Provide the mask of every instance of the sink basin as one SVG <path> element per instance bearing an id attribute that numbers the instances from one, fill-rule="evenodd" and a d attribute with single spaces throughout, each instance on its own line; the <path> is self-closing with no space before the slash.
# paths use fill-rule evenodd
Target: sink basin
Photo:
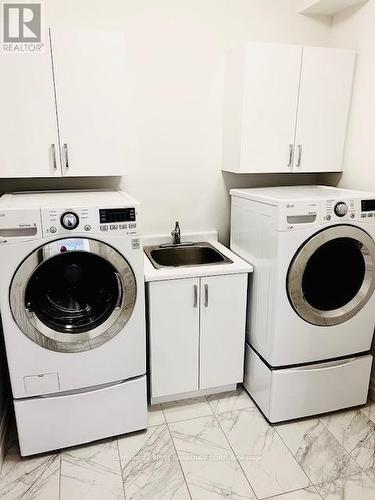
<path id="1" fill-rule="evenodd" d="M 232 261 L 217 250 L 214 246 L 207 242 L 200 242 L 196 243 L 184 244 L 165 246 L 166 245 L 148 246 L 144 248 L 145 253 L 155 268 L 176 267 L 201 266 L 219 264 L 232 263 Z"/>

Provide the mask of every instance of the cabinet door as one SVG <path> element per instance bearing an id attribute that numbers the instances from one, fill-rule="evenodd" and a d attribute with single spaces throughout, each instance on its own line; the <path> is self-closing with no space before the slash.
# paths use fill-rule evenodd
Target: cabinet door
<path id="1" fill-rule="evenodd" d="M 198 390 L 198 362 L 199 340 L 199 279 L 182 279 L 159 282 L 153 282 L 148 285 L 149 299 L 149 330 L 151 381 L 151 393 L 153 398 Z"/>
<path id="2" fill-rule="evenodd" d="M 341 171 L 351 94 L 355 59 L 355 52 L 346 50 L 321 48 L 316 47 L 310 48 L 303 48 L 303 57 L 296 134 L 295 171 L 308 172 Z"/>
<path id="3" fill-rule="evenodd" d="M 263 44 L 249 44 L 245 52 L 245 63 L 242 125 L 241 172 L 289 172 L 292 168 L 292 156 L 294 142 L 302 48 L 298 46 Z"/>
<path id="4" fill-rule="evenodd" d="M 247 289 L 247 274 L 201 278 L 201 322 L 200 345 L 200 389 L 209 388 L 242 382 L 243 378 Z"/>
<path id="5" fill-rule="evenodd" d="M 45 45 L 42 53 L 13 53 L 0 50 L 0 107 L 1 111 L 0 124 L 0 177 L 52 177 L 61 175 L 60 165 L 58 157 L 58 142 L 52 67 L 48 31 L 45 37 Z"/>
<path id="6" fill-rule="evenodd" d="M 51 29 L 52 49 L 57 99 L 63 175 L 74 176 L 84 176 L 125 175 L 125 147 L 127 135 L 124 123 L 127 118 L 125 107 L 125 63 L 124 36 L 121 32 L 66 29 Z"/>

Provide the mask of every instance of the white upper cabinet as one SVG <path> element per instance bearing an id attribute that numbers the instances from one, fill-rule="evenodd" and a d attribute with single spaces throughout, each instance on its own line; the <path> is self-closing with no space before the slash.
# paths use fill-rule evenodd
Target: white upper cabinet
<path id="1" fill-rule="evenodd" d="M 298 113 L 296 131 L 296 142 L 295 171 L 311 172 L 332 171 L 340 171 L 342 167 L 343 153 L 352 87 L 352 80 L 355 61 L 355 53 L 346 50 L 305 47 L 303 51 Z"/>
<path id="2" fill-rule="evenodd" d="M 228 55 L 226 73 L 223 142 L 223 170 L 240 173 L 303 172 L 318 172 L 341 171 L 355 60 L 355 53 L 351 51 L 325 48 L 312 48 L 287 45 L 249 43 L 244 46 L 233 50 Z"/>
<path id="3" fill-rule="evenodd" d="M 126 147 L 130 147 L 127 131 L 126 91 L 124 37 L 121 32 L 90 30 L 62 29 L 50 29 L 45 38 L 45 48 L 42 53 L 28 54 L 0 53 L 0 94 L 1 111 L 0 124 L 0 177 L 35 177 L 124 175 L 126 168 Z"/>
<path id="4" fill-rule="evenodd" d="M 120 32 L 52 28 L 51 37 L 55 82 L 58 120 L 59 124 L 62 168 L 63 175 L 75 176 L 106 175 L 123 175 L 125 171 L 125 146 L 127 139 L 124 124 L 127 114 L 125 107 L 125 58 L 124 35 Z"/>
<path id="5" fill-rule="evenodd" d="M 0 177 L 49 177 L 61 175 L 60 164 L 58 156 L 58 140 L 50 49 L 47 42 L 43 53 L 25 54 L 0 51 L 0 165 Z M 44 40 L 48 41 L 48 32 Z"/>
<path id="6" fill-rule="evenodd" d="M 267 44 L 248 44 L 232 51 L 227 59 L 226 78 L 224 136 L 224 170 L 243 172 L 271 172 L 288 171 L 288 165 L 292 162 L 297 104 L 302 48 L 297 46 L 282 46 Z"/>

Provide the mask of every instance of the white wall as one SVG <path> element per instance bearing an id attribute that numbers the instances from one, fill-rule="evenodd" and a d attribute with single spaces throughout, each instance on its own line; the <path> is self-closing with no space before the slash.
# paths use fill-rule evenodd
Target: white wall
<path id="1" fill-rule="evenodd" d="M 330 38 L 330 46 L 348 48 L 357 50 L 357 64 L 353 89 L 353 95 L 346 147 L 344 155 L 344 171 L 341 177 L 329 176 L 325 177 L 328 181 L 341 186 L 356 189 L 375 190 L 375 153 L 374 140 L 375 118 L 375 0 L 372 0 L 360 7 L 349 9 L 334 17 Z"/>
<path id="2" fill-rule="evenodd" d="M 142 202 L 145 233 L 170 231 L 175 220 L 179 220 L 183 231 L 212 228 L 219 228 L 221 240 L 227 241 L 229 227 L 229 202 L 228 189 L 232 187 L 315 182 L 315 176 L 294 175 L 238 176 L 221 173 L 221 122 L 224 55 L 227 49 L 245 40 L 255 40 L 317 45 L 327 45 L 329 38 L 329 22 L 298 15 L 297 0 L 109 0 L 45 0 L 46 23 L 51 25 L 123 29 L 126 34 L 130 75 L 135 91 L 131 119 L 138 137 L 135 156 L 129 165 L 125 188 Z M 39 186 L 39 182 L 1 181 L 1 191 L 30 187 L 34 189 Z M 52 187 L 75 186 L 75 182 L 52 181 Z M 111 185 L 116 185 L 120 179 L 110 179 Z M 78 186 L 90 185 L 91 181 L 85 181 Z M 95 184 L 104 185 L 104 181 L 96 180 Z M 42 182 L 43 187 L 51 184 Z"/>

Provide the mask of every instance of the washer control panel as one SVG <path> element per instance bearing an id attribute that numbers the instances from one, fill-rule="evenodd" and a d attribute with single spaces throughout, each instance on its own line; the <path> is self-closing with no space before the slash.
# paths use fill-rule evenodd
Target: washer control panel
<path id="1" fill-rule="evenodd" d="M 138 208 L 134 206 L 129 207 L 91 208 L 85 207 L 42 208 L 42 226 L 44 235 L 62 235 L 79 233 L 96 234 L 131 235 L 137 235 L 139 230 Z"/>
<path id="2" fill-rule="evenodd" d="M 355 219 L 358 215 L 358 208 L 356 205 L 356 200 L 351 199 L 347 200 L 336 199 L 328 199 L 330 200 L 325 200 L 322 209 L 322 216 L 323 222 L 335 222 L 347 220 L 349 221 Z"/>

